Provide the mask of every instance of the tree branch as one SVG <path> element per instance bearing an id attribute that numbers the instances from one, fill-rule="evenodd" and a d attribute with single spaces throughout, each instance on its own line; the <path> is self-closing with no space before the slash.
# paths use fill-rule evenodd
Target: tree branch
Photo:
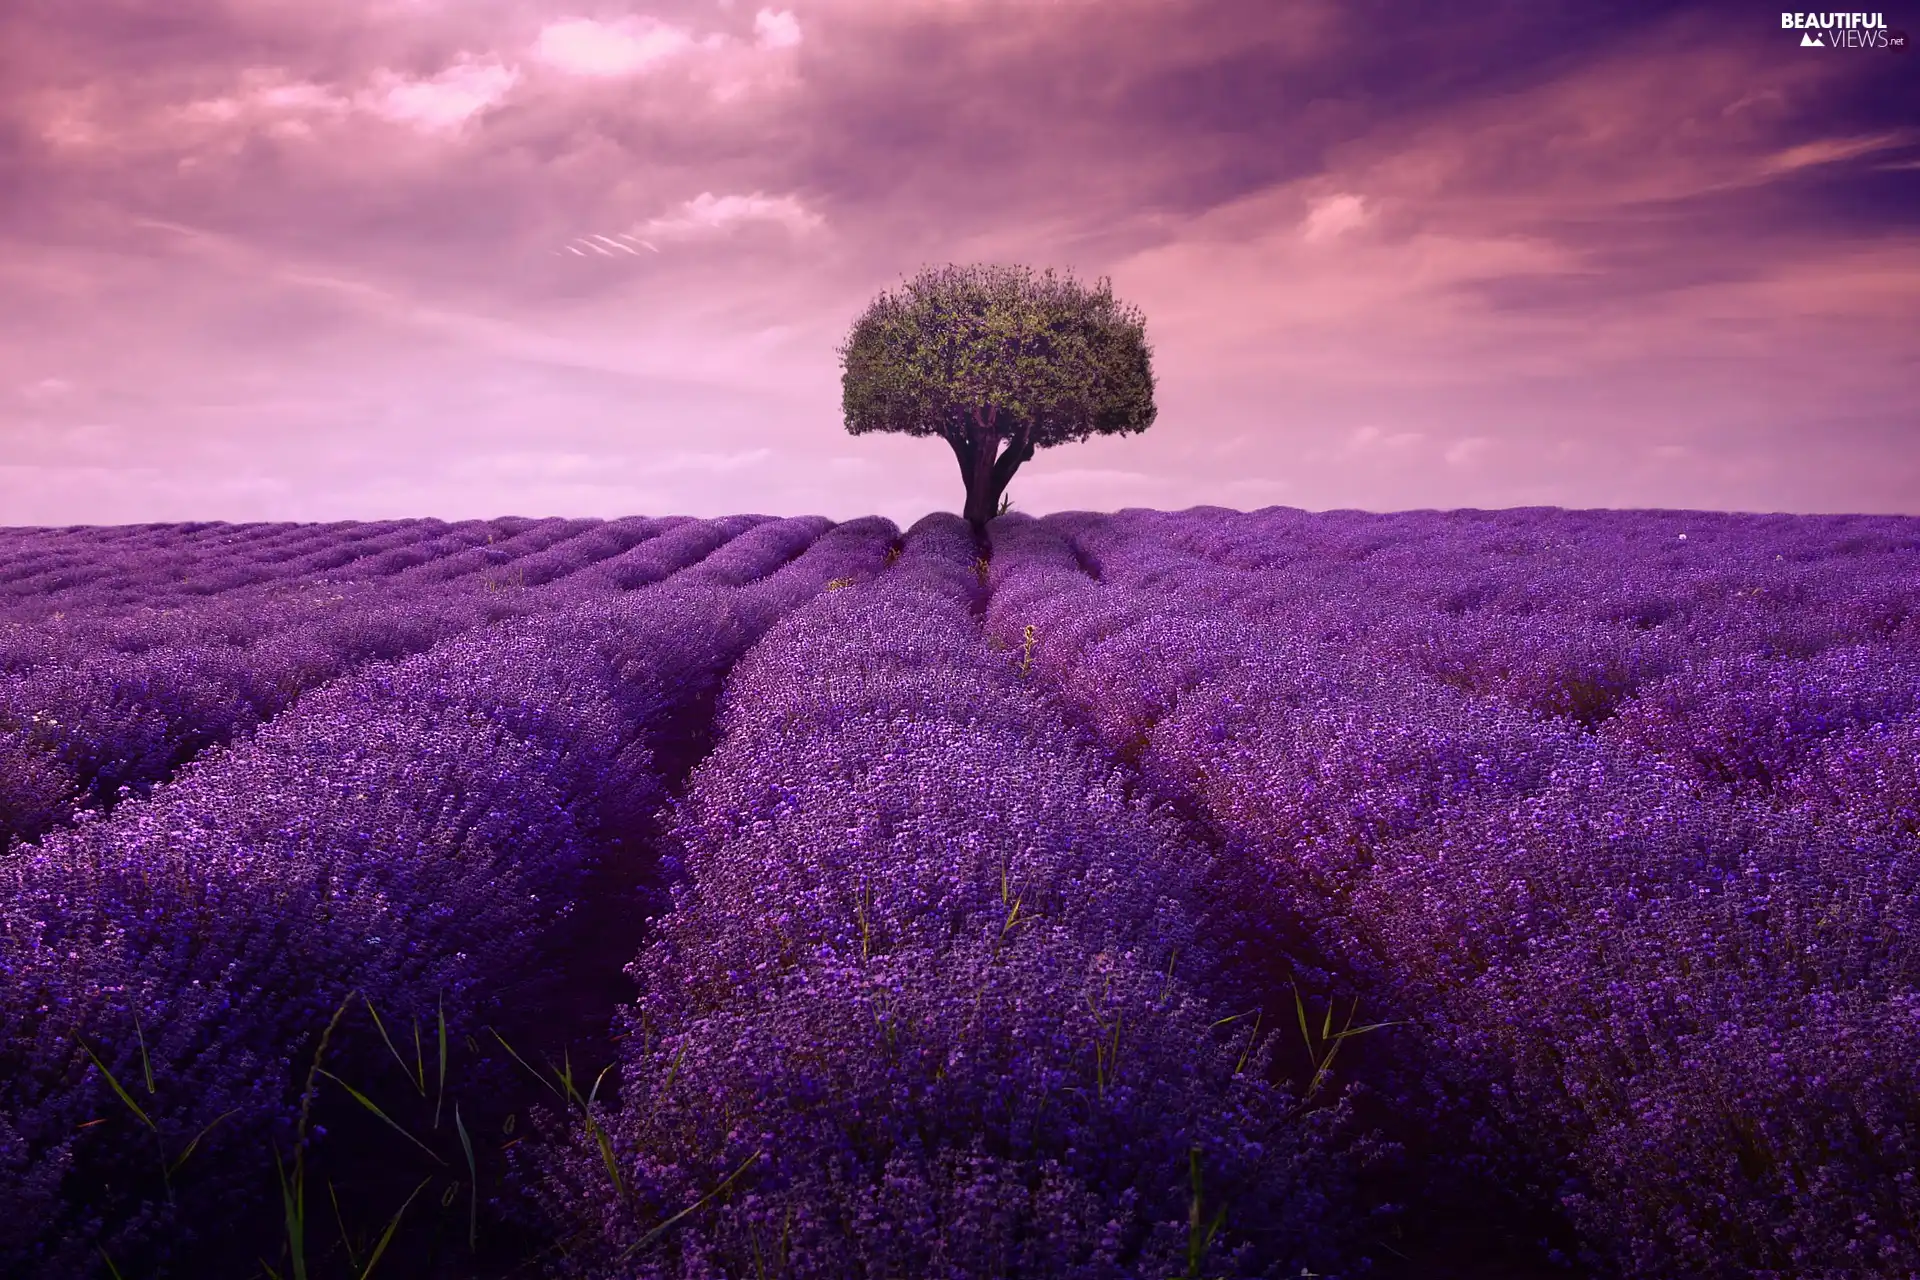
<path id="1" fill-rule="evenodd" d="M 995 462 L 992 473 L 992 482 L 996 500 L 1020 465 L 1032 458 L 1034 452 L 1030 425 L 1023 425 L 1018 439 L 1011 441 Z"/>

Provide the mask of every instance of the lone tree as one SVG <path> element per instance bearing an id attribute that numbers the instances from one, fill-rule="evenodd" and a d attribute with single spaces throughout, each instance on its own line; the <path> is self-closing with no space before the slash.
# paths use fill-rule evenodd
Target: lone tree
<path id="1" fill-rule="evenodd" d="M 1141 313 L 1116 302 L 1105 277 L 1090 290 L 1049 270 L 1036 277 L 1029 268 L 976 265 L 924 270 L 897 292 L 882 293 L 856 322 L 840 353 L 844 365 L 843 406 L 849 434 L 883 431 L 944 438 L 956 454 L 966 491 L 964 515 L 978 535 L 995 515 L 1010 478 L 1035 450 L 1100 435 L 1141 433 L 1155 420 L 1154 383 Z"/>

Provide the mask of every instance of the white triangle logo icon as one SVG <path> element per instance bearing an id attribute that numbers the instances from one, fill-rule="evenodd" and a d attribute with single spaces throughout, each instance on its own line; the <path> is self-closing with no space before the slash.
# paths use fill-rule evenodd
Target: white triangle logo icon
<path id="1" fill-rule="evenodd" d="M 1800 47 L 1825 47 L 1823 39 L 1820 36 L 1810 32 L 1803 33 L 1803 37 Z"/>

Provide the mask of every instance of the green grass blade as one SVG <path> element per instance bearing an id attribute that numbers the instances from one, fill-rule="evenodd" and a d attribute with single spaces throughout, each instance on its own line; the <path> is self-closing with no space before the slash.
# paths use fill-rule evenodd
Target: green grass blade
<path id="1" fill-rule="evenodd" d="M 171 1170 L 165 1154 L 164 1139 L 154 1122 L 134 1101 L 128 1091 L 124 1089 L 112 1073 L 84 1041 L 75 1038 L 99 1069 L 115 1092 L 133 1112 L 155 1135 L 161 1174 L 167 1200 L 170 1205 L 175 1201 L 171 1185 Z"/>
<path id="2" fill-rule="evenodd" d="M 306 1280 L 306 1268 L 304 1256 L 304 1212 L 303 1171 L 297 1164 L 292 1186 L 288 1180 L 283 1162 L 276 1146 L 274 1151 L 277 1175 L 281 1191 L 288 1244 L 294 1280 Z"/>
<path id="3" fill-rule="evenodd" d="M 1258 1042 L 1259 1031 L 1264 1014 L 1264 1010 L 1255 1009 L 1255 1020 L 1249 1034 L 1248 1042 L 1237 1063 L 1235 1070 L 1236 1075 L 1244 1071 L 1248 1058 L 1253 1053 Z"/>
<path id="4" fill-rule="evenodd" d="M 413 1201 L 431 1180 L 431 1175 L 417 1186 L 390 1221 L 373 1251 L 366 1266 L 360 1273 L 359 1280 L 367 1280 L 389 1245 L 398 1228 L 404 1214 Z"/>
<path id="5" fill-rule="evenodd" d="M 671 1090 L 673 1083 L 681 1064 L 682 1058 L 687 1047 L 684 1042 L 677 1050 L 662 1087 L 662 1095 Z"/>
<path id="6" fill-rule="evenodd" d="M 157 1134 L 158 1130 L 151 1118 L 143 1111 L 104 1063 L 84 1041 L 79 1041 L 83 1050 L 99 1069 L 115 1093 L 144 1125 Z"/>
<path id="7" fill-rule="evenodd" d="M 744 1173 L 765 1152 L 757 1150 L 738 1168 L 711 1191 L 694 1204 L 682 1210 L 654 1228 L 620 1255 L 619 1260 L 623 1262 L 634 1253 L 648 1245 L 681 1219 L 705 1205 Z"/>
<path id="8" fill-rule="evenodd" d="M 544 1075 L 530 1066 L 494 1028 L 488 1026 L 487 1030 L 525 1070 L 563 1101 L 566 1101 L 565 1095 L 548 1082 Z"/>
<path id="9" fill-rule="evenodd" d="M 137 1007 L 134 1011 L 137 1041 L 140 1050 L 146 1087 L 151 1098 L 156 1092 L 156 1088 L 147 1047 L 144 1042 L 144 1034 Z"/>
<path id="10" fill-rule="evenodd" d="M 583 1120 L 590 1135 L 595 1141 L 602 1158 L 604 1166 L 608 1172 L 617 1194 L 623 1199 L 626 1195 L 624 1184 L 618 1169 L 617 1160 L 609 1138 L 589 1113 L 583 1111 Z"/>
<path id="11" fill-rule="evenodd" d="M 226 1119 L 238 1113 L 239 1108 L 234 1108 L 221 1115 L 202 1128 L 193 1138 L 172 1165 L 169 1172 L 176 1172 L 196 1150 L 199 1144 L 215 1127 Z"/>
<path id="12" fill-rule="evenodd" d="M 444 999 L 442 995 L 438 1009 L 438 1083 L 433 1128 L 438 1131 L 443 1107 L 448 1058 L 448 1046 L 447 1025 L 444 1013 Z"/>
<path id="13" fill-rule="evenodd" d="M 294 1173 L 290 1190 L 277 1147 L 274 1152 L 285 1206 L 294 1280 L 307 1280 L 304 1252 L 304 1196 L 307 1131 L 312 1103 L 317 1092 L 317 1077 L 324 1072 L 320 1066 L 335 1031 L 355 995 L 361 994 L 357 988 L 346 993 L 332 1015 L 320 1038 L 302 1091 L 294 1151 Z"/>
<path id="14" fill-rule="evenodd" d="M 1336 1041 L 1352 1036 L 1356 1036 L 1372 1030 L 1407 1024 L 1405 1020 L 1397 1020 L 1366 1025 L 1337 1033 L 1332 1039 Z"/>
<path id="15" fill-rule="evenodd" d="M 606 1075 L 613 1068 L 611 1063 L 596 1077 L 595 1082 L 586 1099 L 586 1105 L 590 1105 L 597 1097 L 598 1091 Z"/>
<path id="16" fill-rule="evenodd" d="M 446 1162 L 431 1149 L 408 1132 L 390 1117 L 372 1100 L 344 1080 L 330 1072 L 321 1069 L 320 1074 L 340 1085 L 357 1101 L 366 1109 L 424 1152 L 439 1165 L 445 1166 Z"/>
<path id="17" fill-rule="evenodd" d="M 370 999 L 363 998 L 379 1032 L 394 1059 L 408 1078 L 410 1083 L 414 1083 L 413 1073 L 407 1071 L 404 1058 L 400 1055 Z"/>
<path id="18" fill-rule="evenodd" d="M 416 1016 L 413 1026 L 416 1055 L 417 1087 L 422 1097 L 426 1097 L 426 1077 L 424 1059 L 424 1053 L 421 1041 L 419 1023 Z"/>
<path id="19" fill-rule="evenodd" d="M 96 1251 L 101 1257 L 107 1268 L 112 1280 L 124 1280 L 124 1278 L 111 1258 L 104 1249 L 96 1246 Z"/>
<path id="20" fill-rule="evenodd" d="M 337 1225 L 340 1231 L 342 1243 L 346 1250 L 350 1267 L 355 1269 L 359 1266 L 357 1254 L 337 1199 L 337 1192 L 330 1178 L 328 1184 L 329 1195 L 335 1215 Z"/>
<path id="21" fill-rule="evenodd" d="M 477 1168 L 471 1141 L 460 1114 L 457 1101 L 454 1112 L 455 1125 L 469 1169 L 470 1201 L 469 1243 L 470 1251 L 477 1251 Z"/>

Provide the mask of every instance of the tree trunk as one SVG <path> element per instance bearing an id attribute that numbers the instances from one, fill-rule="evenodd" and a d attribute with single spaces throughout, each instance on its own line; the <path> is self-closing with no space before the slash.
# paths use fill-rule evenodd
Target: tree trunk
<path id="1" fill-rule="evenodd" d="M 1005 450 L 999 450 L 1000 441 L 990 419 L 984 423 L 978 422 L 963 438 L 953 435 L 947 437 L 959 464 L 966 493 L 963 515 L 976 534 L 983 537 L 986 524 L 997 514 L 1000 501 L 1013 475 L 1020 465 L 1032 457 L 1034 448 L 1024 427 L 1018 437 L 1008 441 Z"/>
<path id="2" fill-rule="evenodd" d="M 966 494 L 963 515 L 977 534 L 983 533 L 986 524 L 996 513 L 998 498 L 993 485 L 994 453 L 998 442 L 994 435 L 977 431 L 970 440 L 965 474 Z"/>

